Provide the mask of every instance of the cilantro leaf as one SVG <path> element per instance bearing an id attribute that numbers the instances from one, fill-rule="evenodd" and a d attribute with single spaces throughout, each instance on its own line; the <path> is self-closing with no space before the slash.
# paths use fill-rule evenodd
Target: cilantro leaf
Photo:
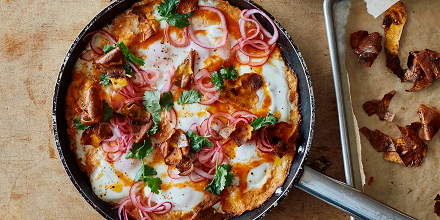
<path id="1" fill-rule="evenodd" d="M 126 154 L 125 159 L 134 158 L 141 160 L 149 154 L 153 149 L 153 147 L 150 139 L 148 138 L 147 138 L 142 142 L 138 143 L 134 143 L 133 142 L 132 147 Z"/>
<path id="2" fill-rule="evenodd" d="M 165 20 L 169 25 L 174 26 L 180 29 L 182 29 L 190 25 L 188 19 L 192 16 L 193 12 L 191 12 L 187 14 L 181 14 L 176 12 L 176 9 L 179 2 L 179 0 L 164 0 L 157 8 L 159 13 L 162 18 L 162 19 L 158 21 Z"/>
<path id="3" fill-rule="evenodd" d="M 125 69 L 126 75 L 126 76 L 130 78 L 133 77 L 129 74 L 131 74 L 133 70 L 128 63 L 124 63 L 123 66 L 124 71 Z"/>
<path id="4" fill-rule="evenodd" d="M 153 127 L 149 130 L 147 134 L 151 135 L 159 131 L 159 124 L 161 120 L 160 117 L 161 110 L 160 101 L 160 93 L 159 91 L 155 91 L 147 90 L 149 91 L 145 91 L 143 98 L 144 100 L 143 104 L 146 108 L 146 109 L 151 115 L 154 123 Z"/>
<path id="5" fill-rule="evenodd" d="M 147 177 L 147 178 L 143 180 L 145 181 L 146 180 L 148 187 L 152 190 L 150 191 L 156 194 L 159 194 L 159 190 L 161 189 L 162 180 L 160 178 L 156 177 L 157 178 Z"/>
<path id="6" fill-rule="evenodd" d="M 194 151 L 198 152 L 204 147 L 212 147 L 213 145 L 207 138 L 207 137 L 200 136 L 190 130 L 189 129 L 186 133 L 186 135 L 190 142 L 191 149 Z"/>
<path id="7" fill-rule="evenodd" d="M 103 53 L 105 54 L 114 49 L 115 47 L 115 45 L 110 46 L 109 44 L 106 44 L 103 49 Z"/>
<path id="8" fill-rule="evenodd" d="M 149 166 L 145 164 L 144 163 L 137 173 L 134 179 L 134 182 L 136 182 L 140 180 L 140 179 L 148 176 L 157 175 L 157 173 L 154 168 Z M 144 181 L 146 181 L 145 179 Z"/>
<path id="9" fill-rule="evenodd" d="M 105 74 L 101 74 L 99 78 L 100 80 L 100 84 L 104 85 L 104 86 L 110 83 L 111 81 L 109 77 L 107 77 L 109 76 Z"/>
<path id="10" fill-rule="evenodd" d="M 174 104 L 174 99 L 171 92 L 170 91 L 166 93 L 163 93 L 163 95 L 161 99 L 160 100 L 160 104 L 164 110 L 165 110 L 169 111 Z"/>
<path id="11" fill-rule="evenodd" d="M 225 80 L 235 80 L 237 78 L 238 74 L 237 70 L 233 69 L 236 68 L 232 65 L 227 68 L 223 66 L 222 67 L 220 70 L 221 75 L 222 75 Z"/>
<path id="12" fill-rule="evenodd" d="M 233 80 L 237 79 L 238 74 L 237 70 L 233 69 L 236 68 L 232 65 L 227 68 L 223 66 L 222 67 L 219 72 L 215 71 L 211 74 L 211 81 L 218 90 L 219 88 L 219 92 L 221 92 L 224 88 L 224 82 L 227 80 Z"/>
<path id="13" fill-rule="evenodd" d="M 202 94 L 197 90 L 192 89 L 188 91 L 183 91 L 178 99 L 177 104 L 181 105 L 186 104 L 191 104 L 196 103 L 200 101 L 202 97 Z"/>
<path id="14" fill-rule="evenodd" d="M 135 63 L 140 66 L 143 66 L 145 62 L 144 59 L 136 57 L 129 49 L 124 43 L 125 42 L 121 41 L 116 43 L 115 44 L 120 47 L 121 51 L 123 52 L 124 58 L 126 61 Z"/>
<path id="15" fill-rule="evenodd" d="M 216 168 L 216 172 L 215 170 L 214 178 L 209 185 L 205 187 L 205 191 L 208 191 L 214 194 L 220 195 L 221 191 L 226 187 L 227 187 L 231 184 L 233 176 L 231 172 L 227 172 L 233 168 L 228 164 L 223 164 L 217 167 Z"/>
<path id="16" fill-rule="evenodd" d="M 220 75 L 222 74 L 216 71 L 215 71 L 211 74 L 210 78 L 211 76 L 211 81 L 218 90 L 219 88 L 219 92 L 220 92 L 224 89 L 223 84 L 224 86 L 224 81 L 222 76 Z"/>
<path id="17" fill-rule="evenodd" d="M 79 118 L 74 118 L 73 121 L 74 125 L 75 123 L 75 128 L 78 130 L 84 130 L 89 127 L 87 126 L 89 125 L 82 125 L 81 123 L 81 119 Z"/>
<path id="18" fill-rule="evenodd" d="M 149 166 L 145 164 L 144 163 L 137 173 L 134 179 L 134 182 L 138 182 L 141 178 L 144 182 L 144 184 L 147 183 L 147 185 L 151 190 L 151 192 L 158 194 L 161 187 L 162 182 L 160 178 L 156 177 L 156 178 L 150 177 L 157 174 L 157 173 L 154 169 L 154 168 Z"/>
<path id="19" fill-rule="evenodd" d="M 104 120 L 104 122 L 109 122 L 110 120 L 114 115 L 114 111 L 103 99 L 102 103 L 103 102 Z"/>
<path id="20" fill-rule="evenodd" d="M 111 46 L 108 44 L 105 45 L 103 50 L 104 54 L 115 48 L 117 46 L 119 46 L 124 56 L 124 59 L 128 62 L 132 62 L 140 66 L 143 66 L 145 62 L 145 60 L 141 58 L 136 57 L 129 49 L 124 43 L 125 42 L 122 41 L 115 43 L 112 45 Z M 127 71 L 126 67 L 124 65 L 124 68 L 129 75 L 131 72 L 132 71 Z M 128 67 L 128 64 L 127 65 Z"/>
<path id="21" fill-rule="evenodd" d="M 272 124 L 274 124 L 278 122 L 278 118 L 273 115 L 274 114 L 268 113 L 265 119 L 263 116 L 261 116 L 256 119 L 250 124 L 254 129 L 253 131 L 255 131 L 261 128 L 262 127 Z"/>

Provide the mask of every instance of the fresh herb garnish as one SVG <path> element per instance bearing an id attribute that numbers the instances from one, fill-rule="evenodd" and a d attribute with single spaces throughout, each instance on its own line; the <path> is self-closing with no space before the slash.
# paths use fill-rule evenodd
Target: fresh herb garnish
<path id="1" fill-rule="evenodd" d="M 129 74 L 131 74 L 133 70 L 128 63 L 124 63 L 123 66 L 124 71 L 125 69 L 126 75 L 126 76 L 130 78 L 133 77 Z"/>
<path id="2" fill-rule="evenodd" d="M 145 164 L 143 164 L 141 168 L 137 173 L 134 179 L 135 182 L 139 181 L 141 178 L 144 182 L 144 186 L 146 182 L 147 184 L 147 186 L 152 190 L 150 191 L 156 194 L 159 194 L 159 190 L 161 189 L 162 180 L 158 177 L 153 178 L 152 176 L 155 175 L 157 175 L 157 172 L 151 167 Z"/>
<path id="3" fill-rule="evenodd" d="M 268 113 L 265 119 L 263 116 L 261 116 L 256 119 L 250 124 L 253 128 L 254 130 L 252 131 L 255 131 L 261 128 L 262 127 L 272 124 L 274 124 L 278 122 L 278 118 L 273 115 L 274 114 Z"/>
<path id="4" fill-rule="evenodd" d="M 137 173 L 134 179 L 134 182 L 138 182 L 141 178 L 144 182 L 144 184 L 147 183 L 147 185 L 151 190 L 154 193 L 158 194 L 161 187 L 160 186 L 162 182 L 160 178 L 156 177 L 156 178 L 150 177 L 157 174 L 157 173 L 154 168 L 144 164 L 143 158 L 145 158 L 153 149 L 153 147 L 150 139 L 146 138 L 143 142 L 139 143 L 133 143 L 132 147 L 127 153 L 125 157 L 127 159 L 132 158 L 136 158 L 142 161 L 142 166 Z"/>
<path id="5" fill-rule="evenodd" d="M 104 45 L 103 52 L 105 55 L 107 53 L 115 48 L 115 45 L 114 44 L 110 46 L 111 45 L 108 44 Z"/>
<path id="6" fill-rule="evenodd" d="M 213 145 L 207 138 L 207 137 L 200 136 L 190 130 L 189 129 L 186 133 L 186 135 L 189 140 L 191 148 L 193 151 L 198 152 L 204 147 L 212 147 Z"/>
<path id="7" fill-rule="evenodd" d="M 197 90 L 192 89 L 188 91 L 183 91 L 178 99 L 177 104 L 182 105 L 187 104 L 191 104 L 196 103 L 200 101 L 202 97 L 202 94 Z"/>
<path id="8" fill-rule="evenodd" d="M 179 0 L 164 0 L 157 8 L 159 13 L 162 18 L 158 22 L 162 20 L 166 20 L 167 23 L 172 26 L 182 29 L 190 25 L 188 19 L 192 16 L 193 12 L 187 13 L 189 14 L 181 14 L 176 12 L 176 9 L 179 2 Z"/>
<path id="9" fill-rule="evenodd" d="M 147 90 L 149 91 L 145 91 L 143 98 L 144 101 L 143 104 L 148 112 L 151 114 L 154 124 L 154 126 L 149 130 L 147 134 L 151 135 L 159 131 L 159 124 L 161 120 L 160 117 L 161 110 L 160 101 L 160 93 L 159 91 L 155 91 Z"/>
<path id="10" fill-rule="evenodd" d="M 160 104 L 164 110 L 169 111 L 174 104 L 174 99 L 171 92 L 170 91 L 166 93 L 163 93 L 163 95 L 160 99 Z"/>
<path id="11" fill-rule="evenodd" d="M 103 99 L 102 103 L 103 101 L 103 106 L 104 118 L 104 122 L 109 122 L 110 120 L 114 115 L 114 111 Z"/>
<path id="12" fill-rule="evenodd" d="M 87 126 L 89 125 L 82 125 L 81 120 L 80 118 L 73 118 L 73 123 L 75 124 L 75 128 L 78 130 L 84 130 L 89 127 Z"/>
<path id="13" fill-rule="evenodd" d="M 136 57 L 129 49 L 124 43 L 125 42 L 122 41 L 115 43 L 112 45 L 106 44 L 104 47 L 103 52 L 106 53 L 113 49 L 117 46 L 119 46 L 124 56 L 124 59 L 128 62 L 132 62 L 138 65 L 139 66 L 143 66 L 145 62 L 145 60 L 141 58 Z M 127 73 L 127 70 L 126 71 Z"/>
<path id="14" fill-rule="evenodd" d="M 216 168 L 214 176 L 214 178 L 209 185 L 205 187 L 205 191 L 208 191 L 214 194 L 220 195 L 221 191 L 226 187 L 227 187 L 231 184 L 233 176 L 231 172 L 228 171 L 232 169 L 232 167 L 228 164 L 223 164 L 217 167 L 218 163 L 218 158 L 217 156 Z"/>
<path id="15" fill-rule="evenodd" d="M 146 138 L 143 142 L 137 143 L 133 143 L 131 149 L 127 151 L 125 158 L 125 159 L 134 158 L 141 160 L 149 154 L 153 149 L 153 147 L 150 139 L 148 138 Z"/>
<path id="16" fill-rule="evenodd" d="M 238 74 L 237 70 L 233 69 L 236 68 L 232 65 L 227 68 L 223 66 L 222 67 L 219 72 L 215 71 L 211 74 L 211 81 L 218 90 L 219 88 L 219 92 L 221 92 L 224 88 L 224 81 L 229 80 L 234 80 L 237 78 Z"/>
<path id="17" fill-rule="evenodd" d="M 101 74 L 99 78 L 100 80 L 100 84 L 104 85 L 105 86 L 111 82 L 111 79 L 107 76 L 109 75 L 103 74 Z"/>

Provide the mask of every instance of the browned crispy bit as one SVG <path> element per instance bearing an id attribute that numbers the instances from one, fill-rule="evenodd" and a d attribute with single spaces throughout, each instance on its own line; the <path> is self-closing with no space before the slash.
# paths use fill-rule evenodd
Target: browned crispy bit
<path id="1" fill-rule="evenodd" d="M 235 142 L 237 146 L 240 146 L 247 141 L 251 139 L 252 135 L 253 127 L 247 123 L 242 121 L 240 121 L 236 123 L 236 125 L 235 130 L 231 133 L 229 137 Z"/>
<path id="2" fill-rule="evenodd" d="M 224 90 L 219 95 L 219 100 L 225 102 L 230 102 L 235 104 L 245 109 L 249 109 L 259 101 L 258 96 L 256 92 L 263 84 L 263 80 L 261 75 L 254 73 L 248 73 L 238 76 L 236 80 L 227 80 L 224 85 Z"/>
<path id="3" fill-rule="evenodd" d="M 436 201 L 434 207 L 434 213 L 438 214 L 436 215 L 440 217 L 440 201 Z"/>
<path id="4" fill-rule="evenodd" d="M 390 122 L 392 122 L 395 116 L 396 115 L 388 111 L 388 108 L 389 104 L 395 93 L 395 90 L 393 90 L 384 95 L 383 99 L 381 100 L 377 100 L 369 101 L 365 102 L 362 106 L 365 112 L 370 116 L 374 114 L 377 114 L 381 121 L 382 120 L 386 120 Z"/>
<path id="5" fill-rule="evenodd" d="M 426 57 L 426 55 L 418 55 L 421 53 L 427 53 L 428 51 L 429 50 L 425 50 L 421 52 L 419 51 L 413 51 L 409 53 L 408 60 L 408 69 L 405 70 L 405 74 L 402 80 L 402 82 L 409 81 L 414 82 L 414 86 L 410 89 L 406 91 L 410 92 L 414 92 L 427 87 L 432 84 L 431 83 L 426 76 L 424 69 L 423 69 L 421 64 L 417 58 L 418 57 Z M 430 69 L 427 67 L 426 61 L 425 62 L 425 68 Z M 432 54 L 437 53 L 432 50 Z M 435 64 L 436 60 L 432 62 Z"/>
<path id="6" fill-rule="evenodd" d="M 291 155 L 295 154 L 296 149 L 296 145 L 297 135 L 295 132 L 294 128 L 291 124 L 281 121 L 273 125 L 269 125 L 265 128 L 266 130 L 266 137 L 273 150 L 279 157 L 283 157 L 285 155 Z"/>
<path id="7" fill-rule="evenodd" d="M 248 124 L 248 123 L 241 121 L 238 122 L 233 124 L 232 124 L 221 129 L 219 132 L 223 139 L 226 139 L 230 137 L 236 144 L 238 147 L 240 146 L 247 141 L 251 139 L 252 135 L 253 127 Z"/>
<path id="8" fill-rule="evenodd" d="M 207 220 L 205 219 L 214 220 L 220 220 L 225 218 L 226 216 L 225 214 L 218 212 L 214 209 L 214 208 L 210 207 L 207 209 L 196 213 L 192 216 L 191 220 Z"/>
<path id="9" fill-rule="evenodd" d="M 426 49 L 422 51 L 422 52 L 414 54 L 415 58 L 418 62 L 423 70 L 424 73 L 426 77 L 430 83 L 434 82 L 436 79 L 440 78 L 440 70 L 439 63 L 438 59 L 440 58 L 440 53 L 427 49 Z"/>
<path id="10" fill-rule="evenodd" d="M 155 18 L 152 14 L 154 8 L 149 4 L 154 4 L 154 2 L 149 2 L 149 3 L 142 5 L 138 6 L 134 6 L 132 10 L 132 13 L 138 15 L 138 32 L 141 36 L 140 38 L 140 42 L 147 40 L 149 38 L 158 32 L 160 24 L 159 22 L 156 22 Z"/>
<path id="11" fill-rule="evenodd" d="M 420 119 L 422 122 L 422 124 L 424 132 L 424 139 L 427 140 L 431 140 L 434 135 L 436 134 L 440 127 L 440 111 L 438 111 L 435 107 L 431 107 L 426 105 L 420 104 L 419 107 L 418 112 Z"/>
<path id="12" fill-rule="evenodd" d="M 97 123 L 101 122 L 104 118 L 103 105 L 100 92 L 97 86 L 93 85 L 87 91 L 85 104 L 86 104 L 88 118 L 90 118 L 92 122 L 93 123 Z"/>
<path id="13" fill-rule="evenodd" d="M 194 63 L 195 51 L 191 49 L 191 50 L 188 56 L 183 62 L 182 64 L 178 66 L 176 70 L 172 79 L 172 84 L 183 89 L 188 90 L 192 81 L 193 81 L 194 75 Z"/>
<path id="14" fill-rule="evenodd" d="M 111 137 L 113 134 L 108 123 L 101 123 L 99 124 L 94 124 L 90 126 L 86 129 L 83 132 L 80 140 L 80 144 L 87 145 L 91 145 L 95 147 L 99 147 L 100 142 L 104 139 Z"/>
<path id="15" fill-rule="evenodd" d="M 123 58 L 123 54 L 119 47 L 115 47 L 115 48 L 105 54 L 100 56 L 96 59 L 93 61 L 97 64 L 109 64 L 114 62 L 118 62 Z"/>
<path id="16" fill-rule="evenodd" d="M 396 146 L 396 150 L 399 154 L 405 166 L 409 165 L 418 167 L 422 163 L 423 158 L 426 154 L 428 148 L 424 141 L 420 138 L 418 134 L 421 127 L 421 123 L 417 122 L 413 122 L 412 124 L 407 126 L 403 127 L 398 126 L 399 129 L 402 135 L 403 142 L 404 142 L 401 146 L 399 145 Z"/>
<path id="17" fill-rule="evenodd" d="M 179 171 L 179 175 L 184 176 L 190 175 L 194 167 L 190 153 L 190 148 L 188 140 L 184 132 L 180 129 L 177 129 L 172 135 L 165 146 L 165 150 L 166 154 L 164 158 L 165 164 L 170 165 L 174 165 Z"/>
<path id="18" fill-rule="evenodd" d="M 205 210 L 214 205 L 218 202 L 220 201 L 220 196 L 207 192 L 206 193 L 203 199 L 197 206 L 193 208 L 196 213 L 200 212 L 201 211 Z"/>
<path id="19" fill-rule="evenodd" d="M 372 147 L 378 152 L 389 152 L 396 151 L 394 145 L 393 141 L 390 136 L 387 135 L 383 133 L 378 130 L 373 131 L 365 127 L 361 127 L 360 131 L 369 141 Z"/>
<path id="20" fill-rule="evenodd" d="M 381 40 L 382 38 L 378 32 L 375 32 L 370 34 L 366 31 L 359 31 L 351 34 L 350 39 L 351 46 L 354 50 L 359 56 L 358 60 L 359 64 L 369 67 L 371 66 L 377 57 L 382 48 L 381 45 Z"/>
<path id="21" fill-rule="evenodd" d="M 385 12 L 385 16 L 383 22 L 383 26 L 385 34 L 386 41 L 385 45 L 386 65 L 388 70 L 396 75 L 403 81 L 404 73 L 400 65 L 400 60 L 398 56 L 399 44 L 403 28 L 407 18 L 406 8 L 404 4 L 399 1 L 392 6 Z"/>
<path id="22" fill-rule="evenodd" d="M 138 143 L 142 140 L 143 140 L 146 135 L 146 133 L 152 126 L 154 122 L 151 120 L 151 116 L 149 112 L 146 111 L 145 107 L 137 105 L 134 101 L 131 102 L 127 103 L 123 103 L 122 105 L 116 112 L 123 115 L 127 116 L 134 135 L 134 140 L 137 144 Z"/>
<path id="23" fill-rule="evenodd" d="M 176 13 L 177 12 L 181 14 L 187 14 L 193 11 L 195 11 L 199 9 L 198 0 L 180 0 L 176 9 Z"/>

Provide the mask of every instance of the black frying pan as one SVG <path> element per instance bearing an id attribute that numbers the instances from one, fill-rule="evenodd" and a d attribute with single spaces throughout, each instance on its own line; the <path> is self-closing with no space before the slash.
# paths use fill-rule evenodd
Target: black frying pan
<path id="1" fill-rule="evenodd" d="M 233 217 L 233 219 L 260 219 L 285 197 L 291 187 L 295 185 L 352 215 L 364 219 L 410 219 L 412 218 L 372 199 L 343 183 L 323 175 L 304 165 L 311 145 L 315 118 L 314 111 L 314 100 L 310 77 L 307 68 L 299 50 L 285 30 L 272 16 L 254 3 L 248 0 L 229 0 L 231 4 L 241 9 L 257 8 L 263 11 L 274 20 L 279 30 L 280 35 L 278 43 L 282 49 L 282 53 L 288 65 L 296 74 L 298 78 L 298 88 L 300 99 L 300 112 L 302 119 L 299 129 L 298 149 L 291 166 L 290 171 L 283 185 L 259 208 L 246 212 L 240 216 Z M 76 38 L 69 50 L 61 66 L 54 93 L 52 117 L 55 140 L 62 163 L 69 177 L 76 188 L 88 203 L 106 219 L 118 219 L 117 212 L 107 203 L 94 196 L 89 179 L 85 173 L 80 170 L 74 154 L 69 148 L 69 142 L 67 132 L 67 123 L 65 119 L 65 98 L 71 79 L 71 74 L 76 61 L 86 44 L 82 39 L 89 33 L 102 28 L 117 15 L 131 7 L 137 0 L 118 0 L 109 5 L 91 20 Z M 260 20 L 261 24 L 271 32 L 271 25 L 265 20 Z"/>

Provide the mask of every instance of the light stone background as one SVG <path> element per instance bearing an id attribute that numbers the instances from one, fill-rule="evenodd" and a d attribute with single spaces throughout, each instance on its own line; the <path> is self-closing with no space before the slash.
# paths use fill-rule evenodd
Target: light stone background
<path id="1" fill-rule="evenodd" d="M 0 219 L 103 219 L 81 196 L 73 186 L 65 172 L 59 158 L 54 141 L 51 118 L 52 99 L 59 68 L 68 49 L 75 38 L 92 17 L 109 4 L 110 0 L 0 0 L 0 159 Z M 316 117 L 315 132 L 311 151 L 306 164 L 311 165 L 317 160 L 325 160 L 332 163 L 323 173 L 342 181 L 344 177 L 340 144 L 335 96 L 325 29 L 322 0 L 256 0 L 255 2 L 263 7 L 276 18 L 287 30 L 300 50 L 307 64 L 312 80 L 316 101 Z M 263 219 L 348 219 L 348 215 L 300 190 L 293 188 L 285 199 Z"/>

